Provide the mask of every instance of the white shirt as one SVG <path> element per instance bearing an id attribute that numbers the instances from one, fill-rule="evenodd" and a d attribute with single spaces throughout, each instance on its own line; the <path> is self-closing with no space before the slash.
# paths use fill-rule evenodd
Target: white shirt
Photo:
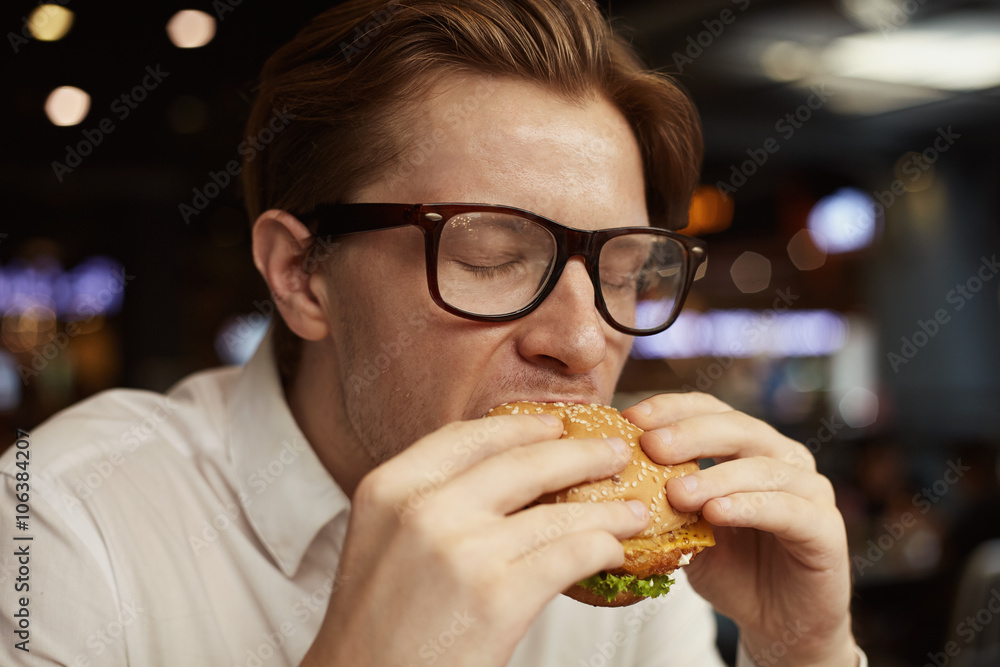
<path id="1" fill-rule="evenodd" d="M 269 667 L 299 664 L 318 632 L 331 592 L 350 512 L 350 502 L 308 445 L 284 400 L 268 336 L 245 368 L 224 368 L 193 374 L 164 395 L 136 390 L 107 390 L 63 411 L 28 433 L 29 508 L 26 531 L 15 528 L 18 447 L 11 447 L 0 460 L 4 488 L 0 493 L 0 665 Z M 543 611 L 515 651 L 509 666 L 723 665 L 714 648 L 715 625 L 709 605 L 692 591 L 681 571 L 670 595 L 623 609 L 595 609 L 558 595 Z M 17 634 L 22 597 L 27 598 L 29 652 L 19 651 Z M 438 657 L 430 644 L 420 651 L 413 665 L 430 664 Z M 26 580 L 14 550 L 28 549 Z"/>

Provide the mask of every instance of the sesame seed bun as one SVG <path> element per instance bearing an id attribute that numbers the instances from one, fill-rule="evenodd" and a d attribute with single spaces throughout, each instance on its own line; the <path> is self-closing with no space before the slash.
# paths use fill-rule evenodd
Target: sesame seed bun
<path id="1" fill-rule="evenodd" d="M 612 575 L 633 575 L 641 580 L 656 575 L 666 575 L 687 562 L 705 548 L 715 544 L 711 526 L 696 513 L 678 512 L 667 502 L 665 491 L 666 480 L 687 475 L 700 469 L 695 460 L 671 466 L 664 466 L 653 462 L 640 447 L 639 438 L 643 431 L 623 417 L 619 411 L 611 407 L 593 404 L 514 402 L 499 406 L 490 411 L 489 416 L 508 414 L 553 414 L 564 422 L 563 438 L 582 438 L 619 437 L 632 449 L 632 461 L 620 472 L 607 479 L 579 484 L 539 498 L 540 503 L 595 502 L 638 500 L 644 503 L 650 511 L 649 527 L 622 542 L 626 559 L 621 567 L 607 572 Z M 577 585 L 564 592 L 568 596 L 595 606 L 628 606 L 644 598 L 624 591 L 610 601 L 586 588 Z"/>

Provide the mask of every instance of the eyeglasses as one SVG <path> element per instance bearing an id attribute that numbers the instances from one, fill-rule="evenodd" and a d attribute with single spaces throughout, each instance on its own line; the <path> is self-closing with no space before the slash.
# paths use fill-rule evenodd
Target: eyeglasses
<path id="1" fill-rule="evenodd" d="M 427 283 L 431 297 L 445 311 L 470 320 L 485 322 L 504 322 L 520 318 L 535 310 L 555 287 L 569 258 L 582 256 L 595 291 L 595 306 L 609 325 L 620 332 L 638 336 L 661 333 L 675 321 L 705 254 L 705 243 L 676 233 L 652 227 L 625 227 L 591 231 L 571 228 L 530 212 L 507 206 L 471 204 L 408 204 L 364 203 L 318 205 L 310 214 L 299 217 L 319 237 L 329 237 L 415 225 L 422 230 L 425 241 Z"/>

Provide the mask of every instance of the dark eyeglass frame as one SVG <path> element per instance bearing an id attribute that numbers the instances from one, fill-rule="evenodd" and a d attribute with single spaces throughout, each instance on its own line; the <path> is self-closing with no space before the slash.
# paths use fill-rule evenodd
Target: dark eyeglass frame
<path id="1" fill-rule="evenodd" d="M 414 225 L 422 230 L 425 242 L 427 284 L 431 296 L 437 305 L 449 313 L 477 322 L 506 322 L 524 317 L 538 307 L 555 287 L 569 259 L 578 256 L 582 257 L 595 291 L 595 305 L 605 321 L 617 331 L 634 336 L 652 335 L 661 332 L 673 324 L 682 308 L 699 267 L 706 257 L 706 246 L 703 241 L 655 227 L 624 227 L 596 230 L 584 230 L 571 228 L 529 211 L 513 207 L 497 205 L 453 203 L 417 204 L 382 203 L 357 203 L 353 204 L 321 204 L 299 219 L 320 239 Z M 535 223 L 549 231 L 556 241 L 556 257 L 547 282 L 531 302 L 517 311 L 498 315 L 483 315 L 469 312 L 448 304 L 441 296 L 437 278 L 437 255 L 441 234 L 446 223 L 456 215 L 481 212 L 513 214 Z M 612 239 L 638 233 L 660 235 L 677 242 L 684 250 L 683 278 L 672 311 L 667 322 L 654 329 L 636 329 L 617 323 L 606 305 L 600 284 L 599 257 L 604 244 Z"/>

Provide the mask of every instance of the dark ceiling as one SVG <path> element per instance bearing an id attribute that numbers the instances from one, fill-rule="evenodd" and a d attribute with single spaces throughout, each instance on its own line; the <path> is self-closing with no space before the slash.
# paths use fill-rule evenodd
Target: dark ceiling
<path id="1" fill-rule="evenodd" d="M 0 166 L 7 227 L 37 222 L 38 208 L 52 210 L 52 224 L 85 225 L 90 232 L 114 229 L 112 220 L 98 216 L 79 221 L 80 209 L 99 202 L 122 207 L 184 201 L 207 174 L 234 157 L 252 94 L 254 77 L 266 56 L 329 3 L 312 1 L 266 5 L 246 1 L 126 3 L 73 1 L 76 22 L 68 37 L 56 43 L 23 43 L 16 54 L 5 44 L 2 119 L 4 146 Z M 812 46 L 862 30 L 848 19 L 837 2 L 768 0 L 705 0 L 697 2 L 614 0 L 606 5 L 652 64 L 676 73 L 702 111 L 707 149 L 704 180 L 712 181 L 726 174 L 731 163 L 775 133 L 775 122 L 809 100 L 809 88 L 775 82 L 764 75 L 755 57 L 766 40 L 789 40 Z M 945 95 L 942 99 L 879 114 L 855 115 L 820 107 L 804 128 L 782 144 L 782 152 L 753 185 L 758 191 L 772 190 L 779 174 L 802 168 L 858 173 L 896 158 L 908 144 L 918 149 L 933 138 L 936 127 L 953 125 L 975 134 L 980 145 L 997 148 L 1000 93 L 996 89 Z M 170 75 L 129 118 L 121 120 L 81 168 L 57 181 L 50 163 L 66 156 L 66 146 L 80 139 L 82 131 L 109 114 L 110 102 L 141 79 L 147 66 L 159 67 Z M 170 16 L 180 8 L 200 8 L 220 18 L 217 37 L 205 48 L 185 50 L 172 47 L 163 29 Z M 45 97 L 53 87 L 73 84 L 90 92 L 93 102 L 89 117 L 79 127 L 53 127 L 41 112 Z M 1000 4 L 955 0 L 909 0 L 916 12 L 906 17 L 910 26 L 952 15 L 970 14 L 1000 16 Z M 177 134 L 168 122 L 179 100 L 187 104 L 203 102 L 209 118 L 204 130 L 191 134 Z M 5 2 L 0 21 L 5 33 L 20 31 L 22 18 L 36 2 Z M 877 86 L 861 95 L 881 95 L 886 87 Z M 826 87 L 844 100 L 844 88 Z M 694 48 L 695 39 L 708 46 Z"/>

